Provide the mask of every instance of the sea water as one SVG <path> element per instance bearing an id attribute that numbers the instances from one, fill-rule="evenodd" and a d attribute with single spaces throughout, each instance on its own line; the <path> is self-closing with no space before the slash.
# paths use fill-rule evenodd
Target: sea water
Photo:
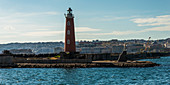
<path id="1" fill-rule="evenodd" d="M 0 69 L 0 85 L 47 85 L 94 85 L 170 85 L 170 56 L 168 57 L 162 57 L 159 59 L 145 59 L 145 60 L 154 62 L 162 65 L 160 66 L 153 67 L 137 68 L 75 68 L 71 69 L 61 68 L 20 68 L 4 69 Z"/>

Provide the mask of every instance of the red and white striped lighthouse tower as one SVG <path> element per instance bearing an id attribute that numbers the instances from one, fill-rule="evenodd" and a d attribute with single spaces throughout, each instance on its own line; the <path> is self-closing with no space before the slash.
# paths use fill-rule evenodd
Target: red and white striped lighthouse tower
<path id="1" fill-rule="evenodd" d="M 67 14 L 65 14 L 66 21 L 65 30 L 65 40 L 64 51 L 67 52 L 76 52 L 75 42 L 75 38 L 74 25 L 74 17 L 72 13 L 72 9 L 70 7 L 67 11 Z"/>

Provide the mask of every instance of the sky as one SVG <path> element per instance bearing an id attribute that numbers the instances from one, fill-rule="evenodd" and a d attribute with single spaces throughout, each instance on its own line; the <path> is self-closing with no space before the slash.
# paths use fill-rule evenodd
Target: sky
<path id="1" fill-rule="evenodd" d="M 64 41 L 65 20 L 64 13 L 66 13 L 68 8 L 71 7 L 73 11 L 74 17 L 76 36 L 76 41 L 85 40 L 106 40 L 117 39 L 121 40 L 134 39 L 148 39 L 149 36 L 153 40 L 170 38 L 170 0 L 0 0 L 0 43 L 28 42 L 49 42 Z"/>

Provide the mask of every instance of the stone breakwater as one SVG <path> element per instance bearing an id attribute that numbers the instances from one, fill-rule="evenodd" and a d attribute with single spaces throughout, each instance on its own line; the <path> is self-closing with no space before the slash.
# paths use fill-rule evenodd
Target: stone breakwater
<path id="1" fill-rule="evenodd" d="M 0 57 L 0 68 L 10 67 L 13 68 L 82 68 L 99 67 L 149 67 L 158 66 L 160 65 L 149 61 L 135 61 L 139 59 L 144 59 L 148 58 L 149 54 L 143 55 L 145 54 L 130 54 L 126 55 L 126 60 L 129 60 L 127 61 L 123 61 L 117 62 L 118 54 L 117 55 L 105 54 L 79 54 L 69 55 L 71 54 L 60 55 L 61 57 L 58 59 L 52 59 L 50 58 L 56 56 L 59 54 L 44 54 L 34 55 L 16 54 L 18 55 L 10 54 L 1 54 Z M 165 54 L 159 53 L 150 54 L 151 57 L 150 58 L 154 57 L 154 58 L 158 56 L 169 55 L 170 53 L 163 53 Z"/>
<path id="2" fill-rule="evenodd" d="M 150 67 L 159 66 L 159 64 L 153 63 L 149 61 L 132 61 L 124 62 L 108 61 L 94 61 L 91 63 L 56 63 L 50 64 L 34 63 L 17 63 L 15 67 L 16 68 L 85 68 L 100 67 Z"/>

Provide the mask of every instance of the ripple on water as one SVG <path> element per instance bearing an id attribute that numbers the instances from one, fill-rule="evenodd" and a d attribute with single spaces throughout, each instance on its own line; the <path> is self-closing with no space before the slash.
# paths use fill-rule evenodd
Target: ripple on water
<path id="1" fill-rule="evenodd" d="M 62 84 L 77 85 L 92 84 L 99 85 L 97 84 L 104 85 L 113 85 L 117 84 L 122 85 L 126 84 L 131 85 L 129 84 L 135 85 L 133 84 L 139 85 L 144 84 L 149 85 L 151 84 L 156 85 L 154 84 L 158 85 L 162 84 L 169 85 L 170 77 L 169 78 L 170 72 L 170 57 L 164 57 L 160 59 L 147 59 L 147 60 L 161 64 L 162 65 L 158 67 L 142 68 L 77 68 L 73 69 L 55 68 L 24 68 L 4 69 L 0 69 L 0 84 L 10 84 L 8 85 L 15 84 L 26 84 L 30 85 L 35 84 Z"/>

